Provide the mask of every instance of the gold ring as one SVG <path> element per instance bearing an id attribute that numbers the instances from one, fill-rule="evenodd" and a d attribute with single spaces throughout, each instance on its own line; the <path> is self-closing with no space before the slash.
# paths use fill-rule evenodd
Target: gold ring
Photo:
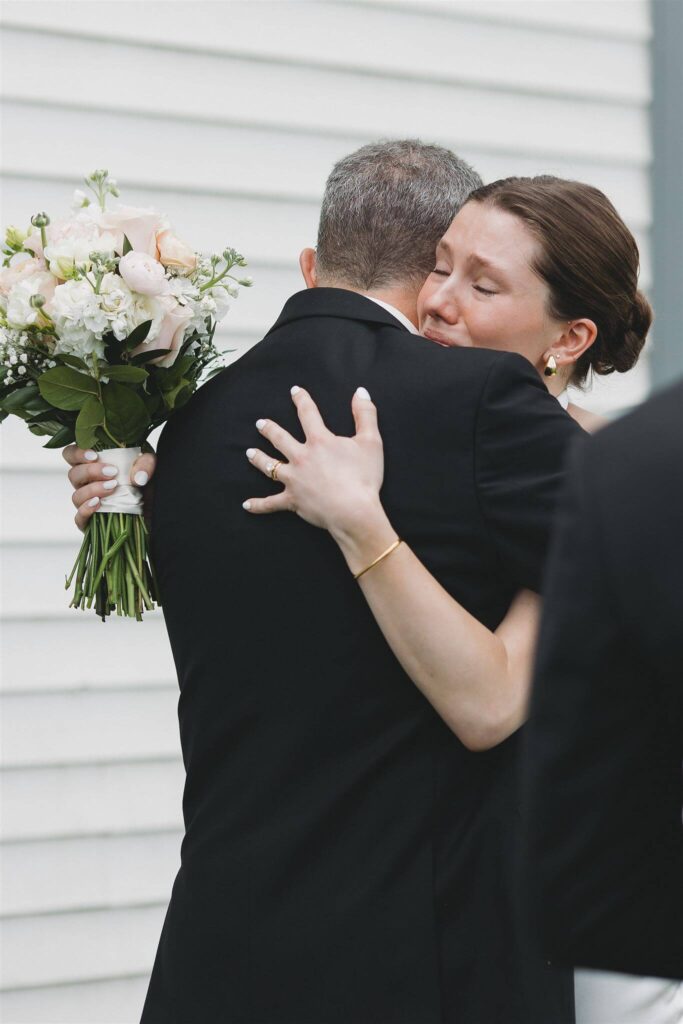
<path id="1" fill-rule="evenodd" d="M 277 461 L 273 464 L 272 464 L 270 469 L 269 474 L 272 480 L 277 482 L 278 479 L 277 474 L 279 468 L 282 464 L 282 461 Z"/>

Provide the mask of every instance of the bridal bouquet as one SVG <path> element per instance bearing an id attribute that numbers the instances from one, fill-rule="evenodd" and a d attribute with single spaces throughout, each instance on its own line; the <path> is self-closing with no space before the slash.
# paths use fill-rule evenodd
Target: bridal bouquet
<path id="1" fill-rule="evenodd" d="M 104 461 L 117 465 L 121 482 L 89 521 L 75 566 L 66 581 L 67 589 L 76 581 L 71 607 L 94 607 L 103 622 L 111 612 L 137 618 L 160 602 L 148 551 L 148 536 L 138 489 L 128 484 L 129 471 L 150 433 L 186 402 L 202 381 L 224 368 L 214 342 L 215 327 L 228 311 L 228 300 L 252 280 L 231 273 L 247 263 L 233 248 L 214 255 L 199 254 L 174 235 L 167 219 L 152 210 L 123 206 L 107 209 L 108 198 L 120 194 L 106 170 L 96 171 L 84 180 L 94 199 L 77 190 L 70 217 L 54 221 L 45 213 L 34 214 L 27 232 L 11 226 L 6 231 L 0 280 L 0 422 L 12 413 L 25 421 L 31 433 L 49 436 L 45 448 L 58 448 L 71 443 L 103 453 Z"/>

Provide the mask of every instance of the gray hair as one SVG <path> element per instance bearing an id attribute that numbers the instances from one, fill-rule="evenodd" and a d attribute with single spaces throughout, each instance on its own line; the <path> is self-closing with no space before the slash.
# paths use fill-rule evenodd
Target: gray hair
<path id="1" fill-rule="evenodd" d="M 320 283 L 334 282 L 354 289 L 366 291 L 397 284 L 413 284 L 422 281 L 434 266 L 435 246 L 471 192 L 482 184 L 481 178 L 468 164 L 447 149 L 415 140 L 396 140 L 366 145 L 336 163 L 327 181 L 321 209 L 317 246 L 317 268 Z"/>

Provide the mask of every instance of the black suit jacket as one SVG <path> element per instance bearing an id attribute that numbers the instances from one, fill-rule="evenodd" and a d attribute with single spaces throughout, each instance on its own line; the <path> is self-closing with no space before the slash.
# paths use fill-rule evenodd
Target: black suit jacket
<path id="1" fill-rule="evenodd" d="M 549 953 L 570 963 L 637 974 L 683 978 L 683 386 L 679 383 L 579 447 L 574 454 L 547 580 L 545 606 L 524 767 L 529 829 L 527 852 L 531 883 Z"/>
<path id="2" fill-rule="evenodd" d="M 383 499 L 394 526 L 446 588 L 484 623 L 495 628 L 518 588 L 539 586 L 566 445 L 577 429 L 523 358 L 509 354 L 444 348 L 408 333 L 388 312 L 363 296 L 343 290 L 319 289 L 295 294 L 266 338 L 203 388 L 164 429 L 159 447 L 151 546 L 180 684 L 179 719 L 186 772 L 182 860 L 161 938 L 143 1022 L 301 1024 L 557 1024 L 573 1018 L 565 977 L 555 975 L 515 930 L 508 849 L 517 814 L 512 783 L 517 737 L 486 754 L 466 751 L 398 666 L 331 536 L 288 513 L 258 519 L 242 511 L 242 500 L 276 490 L 245 458 L 246 447 L 261 443 L 254 420 L 269 416 L 302 438 L 289 390 L 295 384 L 309 388 L 332 431 L 353 434 L 350 400 L 357 386 L 366 385 L 377 404 L 387 456 Z"/>

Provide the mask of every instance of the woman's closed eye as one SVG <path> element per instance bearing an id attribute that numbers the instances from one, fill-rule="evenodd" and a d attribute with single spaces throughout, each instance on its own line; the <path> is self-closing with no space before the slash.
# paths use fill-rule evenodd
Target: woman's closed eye
<path id="1" fill-rule="evenodd" d="M 431 273 L 441 276 L 446 276 L 446 277 L 450 276 L 450 270 L 442 267 L 436 266 Z"/>
<path id="2" fill-rule="evenodd" d="M 490 295 L 495 295 L 499 293 L 494 290 L 485 288 L 480 285 L 474 284 L 473 288 L 482 294 L 489 296 Z"/>

